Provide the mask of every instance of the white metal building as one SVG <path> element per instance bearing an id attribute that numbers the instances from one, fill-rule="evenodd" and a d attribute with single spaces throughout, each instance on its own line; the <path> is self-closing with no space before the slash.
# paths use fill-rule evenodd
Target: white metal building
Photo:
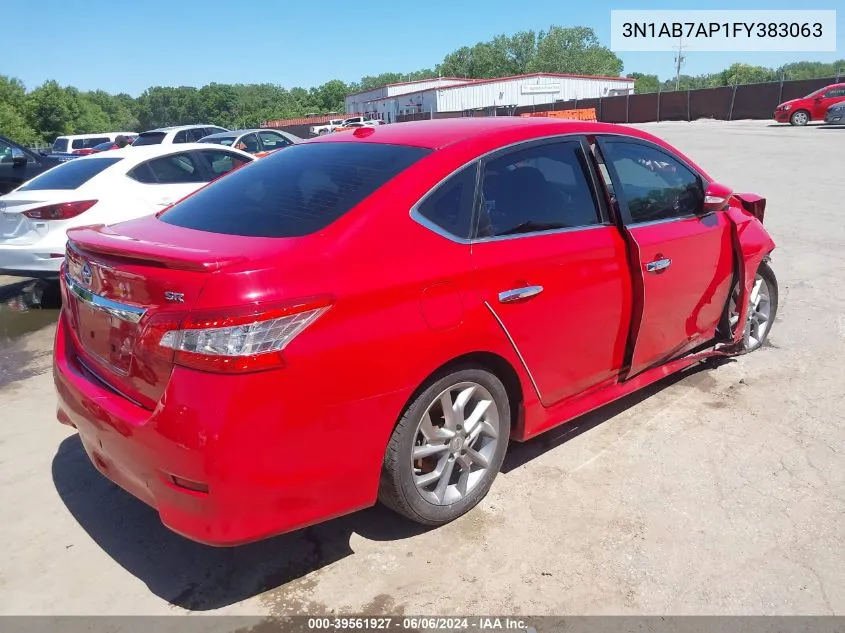
<path id="1" fill-rule="evenodd" d="M 347 114 L 369 113 L 388 122 L 395 122 L 398 115 L 420 112 L 446 112 L 508 107 L 539 105 L 571 100 L 603 97 L 633 93 L 634 80 L 620 77 L 603 77 L 546 73 L 535 73 L 525 75 L 478 80 L 455 78 L 444 78 L 394 84 L 377 89 L 350 95 L 344 100 Z"/>

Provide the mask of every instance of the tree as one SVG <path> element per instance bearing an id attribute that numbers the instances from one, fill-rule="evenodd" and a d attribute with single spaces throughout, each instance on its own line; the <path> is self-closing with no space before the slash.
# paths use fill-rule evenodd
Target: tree
<path id="1" fill-rule="evenodd" d="M 628 77 L 635 80 L 634 92 L 637 94 L 641 94 L 658 92 L 660 88 L 660 82 L 657 75 L 644 74 L 642 73 L 634 72 L 628 74 Z"/>
<path id="2" fill-rule="evenodd" d="M 591 27 L 566 27 L 553 26 L 547 31 L 541 31 L 538 36 L 537 53 L 529 67 L 532 72 L 549 72 L 619 77 L 624 64 L 617 55 L 601 44 Z"/>
<path id="3" fill-rule="evenodd" d="M 57 136 L 73 133 L 79 116 L 79 106 L 71 94 L 59 86 L 56 81 L 51 80 L 46 82 L 27 96 L 25 108 L 27 119 L 31 128 L 37 131 L 42 139 L 49 142 Z"/>

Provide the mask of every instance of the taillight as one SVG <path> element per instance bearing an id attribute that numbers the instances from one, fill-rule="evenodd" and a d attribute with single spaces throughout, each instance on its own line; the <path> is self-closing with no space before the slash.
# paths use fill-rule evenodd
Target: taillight
<path id="1" fill-rule="evenodd" d="M 49 205 L 28 210 L 22 213 L 28 218 L 42 220 L 66 220 L 77 216 L 88 210 L 97 203 L 97 200 L 88 200 L 86 201 L 72 202 Z"/>
<path id="2" fill-rule="evenodd" d="M 186 315 L 179 327 L 162 332 L 161 325 L 154 326 L 152 321 L 148 327 L 155 328 L 144 336 L 149 345 L 158 339 L 159 355 L 172 352 L 174 364 L 212 372 L 241 372 L 260 371 L 284 366 L 281 352 L 293 339 L 329 309 L 331 302 L 328 298 L 316 298 L 281 305 L 232 309 L 209 312 L 193 312 Z"/>

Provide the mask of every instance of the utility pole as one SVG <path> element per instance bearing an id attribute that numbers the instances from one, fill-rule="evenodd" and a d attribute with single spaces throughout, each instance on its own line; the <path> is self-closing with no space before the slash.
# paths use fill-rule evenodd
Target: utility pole
<path id="1" fill-rule="evenodd" d="M 680 80 L 680 74 L 681 68 L 686 58 L 682 53 L 683 49 L 685 48 L 682 43 L 682 38 L 680 38 L 677 47 L 677 52 L 675 58 L 675 91 L 679 90 Z"/>

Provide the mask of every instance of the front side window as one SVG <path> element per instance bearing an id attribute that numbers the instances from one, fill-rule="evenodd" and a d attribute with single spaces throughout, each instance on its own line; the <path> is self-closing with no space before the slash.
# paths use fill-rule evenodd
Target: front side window
<path id="1" fill-rule="evenodd" d="M 201 153 L 208 161 L 215 177 L 222 175 L 249 162 L 247 158 L 230 152 L 219 150 L 202 150 Z"/>
<path id="2" fill-rule="evenodd" d="M 259 135 L 264 151 L 270 151 L 284 147 L 291 144 L 291 143 L 288 139 L 281 135 L 273 132 L 260 132 Z"/>
<path id="3" fill-rule="evenodd" d="M 173 184 L 200 183 L 206 180 L 193 158 L 188 154 L 177 154 L 158 158 L 142 163 L 131 170 L 128 174 L 130 178 L 145 184 Z"/>
<path id="4" fill-rule="evenodd" d="M 395 145 L 339 142 L 332 143 L 298 144 L 264 158 L 213 183 L 172 207 L 159 218 L 170 225 L 222 234 L 261 237 L 294 237 L 306 235 L 324 228 L 348 212 L 386 183 L 429 153 L 428 149 Z"/>
<path id="5" fill-rule="evenodd" d="M 587 163 L 579 141 L 566 141 L 538 145 L 510 152 L 485 163 L 483 174 L 481 207 L 479 218 L 478 237 L 497 237 L 595 225 L 599 223 L 597 204 L 587 177 Z"/>
<path id="6" fill-rule="evenodd" d="M 180 144 L 188 142 L 188 130 L 181 130 L 175 134 L 173 142 L 175 144 Z"/>
<path id="7" fill-rule="evenodd" d="M 471 229 L 472 207 L 475 194 L 477 165 L 473 164 L 464 168 L 435 189 L 425 198 L 418 208 L 418 214 L 451 236 L 461 239 L 468 239 L 471 235 Z"/>
<path id="8" fill-rule="evenodd" d="M 13 151 L 11 145 L 8 144 L 0 140 L 0 163 L 9 163 L 13 162 Z"/>
<path id="9" fill-rule="evenodd" d="M 250 153 L 257 153 L 259 150 L 258 138 L 256 134 L 253 133 L 242 136 L 235 145 L 235 148 Z"/>
<path id="10" fill-rule="evenodd" d="M 607 141 L 602 145 L 605 160 L 610 163 L 619 181 L 614 194 L 624 199 L 633 223 L 637 223 L 685 217 L 699 213 L 704 202 L 704 192 L 700 178 L 682 163 L 660 150 L 638 143 Z"/>
<path id="11" fill-rule="evenodd" d="M 32 179 L 19 188 L 19 191 L 52 190 L 75 190 L 109 167 L 123 159 L 121 158 L 106 157 L 90 158 L 85 157 L 68 161 L 57 166 Z"/>
<path id="12" fill-rule="evenodd" d="M 54 141 L 52 148 L 52 151 L 56 153 L 67 153 L 69 144 L 69 139 L 65 138 L 59 138 Z"/>

